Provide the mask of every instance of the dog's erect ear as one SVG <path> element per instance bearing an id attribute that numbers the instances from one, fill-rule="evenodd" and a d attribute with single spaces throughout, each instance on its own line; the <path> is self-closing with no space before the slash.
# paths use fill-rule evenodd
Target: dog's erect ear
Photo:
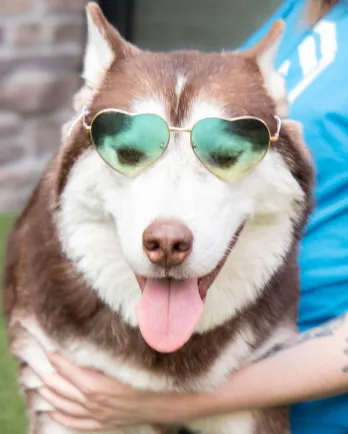
<path id="1" fill-rule="evenodd" d="M 277 53 L 279 47 L 285 24 L 282 20 L 277 20 L 264 38 L 247 52 L 247 54 L 255 58 L 264 78 L 265 85 L 268 91 L 276 103 L 278 112 L 281 116 L 285 116 L 287 113 L 287 101 L 285 83 L 283 79 L 276 71 L 274 65 Z"/>
<path id="2" fill-rule="evenodd" d="M 282 20 L 276 20 L 265 37 L 249 50 L 249 53 L 257 58 L 260 67 L 267 67 L 271 68 L 273 66 L 279 46 L 280 42 L 283 32 L 285 24 Z"/>
<path id="3" fill-rule="evenodd" d="M 137 48 L 124 40 L 118 32 L 106 19 L 97 3 L 91 2 L 86 6 L 88 31 L 87 44 L 84 62 L 84 69 L 83 76 L 88 86 L 92 88 L 97 86 L 101 78 L 114 60 L 123 58 L 136 54 Z"/>

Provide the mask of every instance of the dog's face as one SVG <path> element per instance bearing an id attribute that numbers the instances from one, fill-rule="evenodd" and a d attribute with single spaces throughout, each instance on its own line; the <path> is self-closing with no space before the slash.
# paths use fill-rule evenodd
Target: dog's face
<path id="1" fill-rule="evenodd" d="M 256 298 L 272 274 L 280 265 L 292 242 L 294 227 L 302 218 L 308 191 L 297 175 L 302 170 L 310 172 L 304 149 L 296 131 L 290 140 L 289 129 L 297 127 L 287 122 L 283 123 L 280 139 L 253 170 L 233 182 L 223 181 L 207 170 L 197 159 L 190 143 L 190 133 L 172 132 L 167 150 L 157 162 L 135 177 L 127 177 L 109 167 L 96 152 L 81 122 L 75 127 L 60 154 L 61 205 L 58 220 L 64 250 L 101 298 L 133 325 L 139 325 L 145 339 L 157 351 L 170 352 L 182 346 L 195 331 L 202 332 L 222 323 Z M 277 125 L 274 115 L 284 115 L 285 92 L 282 81 L 272 69 L 278 29 L 274 28 L 266 40 L 249 53 L 206 54 L 193 52 L 165 53 L 158 54 L 141 51 L 122 40 L 105 20 L 97 6 L 93 5 L 88 8 L 89 35 L 84 72 L 86 83 L 82 104 L 87 106 L 91 114 L 86 121 L 101 109 L 115 108 L 135 113 L 151 113 L 159 115 L 171 126 L 191 128 L 198 120 L 211 117 L 257 116 L 266 122 L 271 132 L 275 133 Z"/>

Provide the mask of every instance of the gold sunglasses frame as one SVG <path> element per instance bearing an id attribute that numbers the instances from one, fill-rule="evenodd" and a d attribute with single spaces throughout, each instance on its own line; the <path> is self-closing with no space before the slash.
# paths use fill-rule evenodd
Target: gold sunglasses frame
<path id="1" fill-rule="evenodd" d="M 94 142 L 92 134 L 92 127 L 95 120 L 98 116 L 106 112 L 113 112 L 127 115 L 131 117 L 142 115 L 153 115 L 163 120 L 168 129 L 168 139 L 167 143 L 163 145 L 164 150 L 160 157 L 147 167 L 134 175 L 126 175 L 112 166 L 98 153 L 101 157 L 111 168 L 124 176 L 131 177 L 135 177 L 150 168 L 164 156 L 168 147 L 170 140 L 170 133 L 173 132 L 177 133 L 184 132 L 190 133 L 190 144 L 197 159 L 202 166 L 216 177 L 220 179 L 228 182 L 228 180 L 221 177 L 212 172 L 198 157 L 194 150 L 195 147 L 192 140 L 192 132 L 196 125 L 203 120 L 215 118 L 231 122 L 246 119 L 251 119 L 260 121 L 267 129 L 269 136 L 268 146 L 262 158 L 251 168 L 246 172 L 244 174 L 248 173 L 256 167 L 266 156 L 272 143 L 277 142 L 279 139 L 282 122 L 279 116 L 275 115 L 273 116 L 277 123 L 277 129 L 275 134 L 273 136 L 268 126 L 264 120 L 258 117 L 252 116 L 243 116 L 231 118 L 219 117 L 209 117 L 198 120 L 193 124 L 191 128 L 185 128 L 170 126 L 163 117 L 155 113 L 132 113 L 120 109 L 108 108 L 99 111 L 93 116 L 89 126 L 86 121 L 86 117 L 89 113 L 87 107 L 84 107 L 82 113 L 82 122 L 84 127 L 89 133 L 91 141 L 97 151 L 97 146 Z"/>

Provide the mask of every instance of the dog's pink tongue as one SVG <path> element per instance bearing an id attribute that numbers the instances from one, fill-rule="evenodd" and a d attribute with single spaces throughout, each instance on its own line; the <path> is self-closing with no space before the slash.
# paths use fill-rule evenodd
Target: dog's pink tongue
<path id="1" fill-rule="evenodd" d="M 143 337 L 148 344 L 150 346 L 158 352 L 167 353 L 173 352 L 183 346 L 189 339 L 193 333 L 195 327 L 201 316 L 203 309 L 203 302 L 200 296 L 199 292 L 197 279 L 176 280 L 170 279 L 147 279 L 145 285 L 142 296 L 137 306 L 137 316 L 140 329 Z"/>

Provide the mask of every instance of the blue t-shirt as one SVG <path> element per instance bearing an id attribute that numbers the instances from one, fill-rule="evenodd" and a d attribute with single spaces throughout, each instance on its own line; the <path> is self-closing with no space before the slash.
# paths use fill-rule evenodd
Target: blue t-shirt
<path id="1" fill-rule="evenodd" d="M 301 330 L 314 327 L 348 310 L 348 3 L 342 0 L 322 19 L 312 28 L 305 23 L 305 0 L 286 0 L 275 14 L 242 48 L 252 45 L 263 37 L 275 19 L 281 18 L 287 23 L 276 61 L 276 68 L 285 77 L 290 105 L 290 117 L 303 123 L 305 140 L 311 151 L 317 172 L 315 193 L 316 207 L 308 225 L 301 247 L 300 256 L 301 282 L 301 297 L 299 315 L 299 326 Z M 348 434 L 348 395 L 296 405 L 292 408 L 292 434 Z"/>

